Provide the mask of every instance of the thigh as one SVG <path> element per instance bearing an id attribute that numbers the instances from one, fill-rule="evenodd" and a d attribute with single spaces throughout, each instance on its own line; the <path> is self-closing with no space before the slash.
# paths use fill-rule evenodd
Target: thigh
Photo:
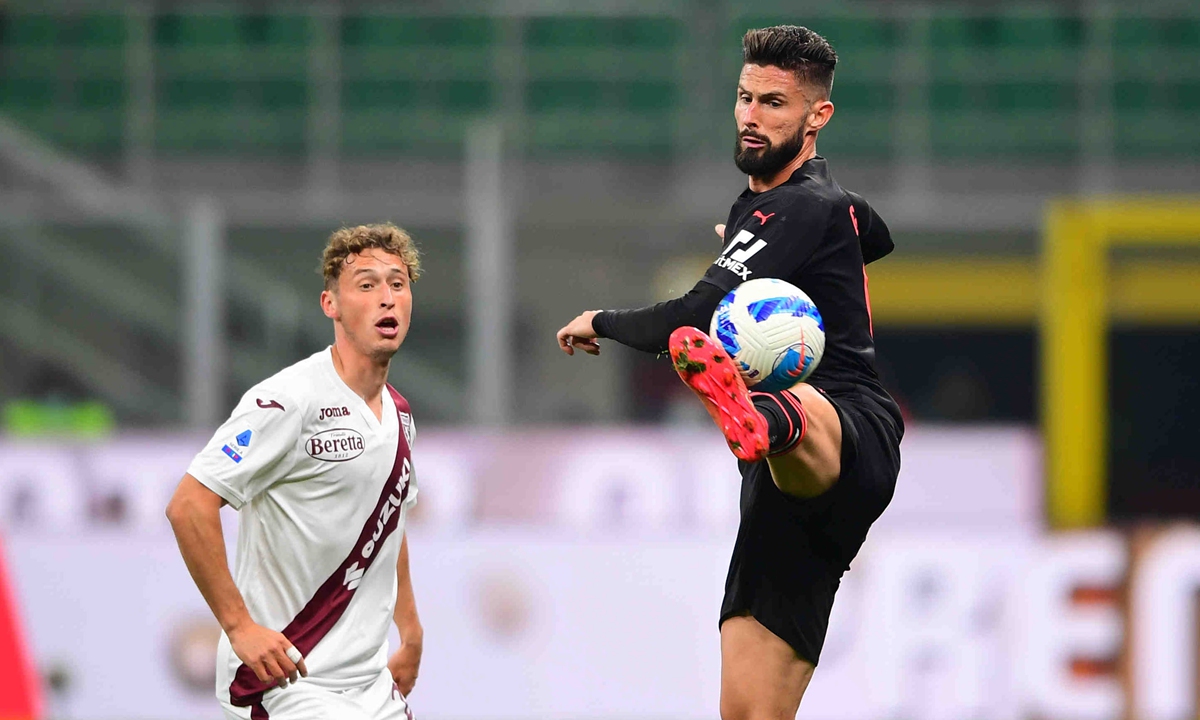
<path id="1" fill-rule="evenodd" d="M 800 383 L 789 391 L 799 400 L 804 411 L 805 425 L 804 436 L 798 445 L 788 453 L 768 458 L 774 482 L 779 489 L 788 495 L 799 498 L 810 498 L 822 494 L 836 483 L 842 471 L 843 426 L 839 415 L 832 402 L 813 387 L 805 383 Z"/>
<path id="2" fill-rule="evenodd" d="M 794 720 L 801 700 L 814 670 L 814 666 L 801 658 L 789 644 L 771 632 L 750 615 L 729 617 L 721 626 L 721 646 L 722 664 L 720 709 L 722 720 Z"/>
<path id="3" fill-rule="evenodd" d="M 372 720 L 413 720 L 413 716 L 406 697 L 402 694 L 392 678 L 389 671 L 385 669 L 377 680 L 365 692 L 360 702 L 367 715 Z"/>
<path id="4" fill-rule="evenodd" d="M 268 693 L 262 703 L 269 720 L 372 720 L 356 699 L 357 691 L 340 692 L 315 686 L 301 681 L 300 683 Z"/>

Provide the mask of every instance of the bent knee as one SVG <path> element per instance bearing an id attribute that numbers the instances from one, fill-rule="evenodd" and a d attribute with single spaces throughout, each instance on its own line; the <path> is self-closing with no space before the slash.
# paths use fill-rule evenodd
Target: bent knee
<path id="1" fill-rule="evenodd" d="M 775 485 L 785 493 L 804 498 L 813 497 L 830 489 L 837 481 L 841 473 L 841 453 L 842 435 L 841 422 L 836 409 L 828 399 L 809 385 L 802 383 L 790 391 L 800 400 L 805 413 L 806 427 L 803 439 L 790 452 L 769 460 Z"/>

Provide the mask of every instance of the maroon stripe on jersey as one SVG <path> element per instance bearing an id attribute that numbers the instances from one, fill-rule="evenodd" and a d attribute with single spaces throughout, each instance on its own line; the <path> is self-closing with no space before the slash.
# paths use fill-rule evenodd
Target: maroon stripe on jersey
<path id="1" fill-rule="evenodd" d="M 269 715 L 261 703 L 255 703 L 251 709 L 251 720 L 269 720 Z"/>
<path id="2" fill-rule="evenodd" d="M 398 436 L 395 463 L 384 486 L 379 500 L 350 553 L 320 587 L 292 621 L 281 632 L 306 657 L 343 615 L 350 602 L 361 579 L 378 554 L 375 549 L 382 546 L 397 526 L 401 508 L 410 489 L 411 450 L 408 446 L 399 413 L 410 411 L 408 403 L 395 389 L 387 385 L 397 410 Z M 249 666 L 241 664 L 230 687 L 231 704 L 241 707 L 259 707 L 264 694 L 276 685 L 272 682 L 261 682 Z"/>

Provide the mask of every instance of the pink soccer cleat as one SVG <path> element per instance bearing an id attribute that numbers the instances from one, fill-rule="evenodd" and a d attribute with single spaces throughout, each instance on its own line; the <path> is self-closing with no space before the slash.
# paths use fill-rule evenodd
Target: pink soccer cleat
<path id="1" fill-rule="evenodd" d="M 692 327 L 680 327 L 673 332 L 669 340 L 669 350 L 673 365 L 683 381 L 699 396 L 707 410 L 722 431 L 730 448 L 739 459 L 749 462 L 756 462 L 766 457 L 769 447 L 767 422 L 754 406 L 744 381 L 724 348 L 699 329 Z"/>

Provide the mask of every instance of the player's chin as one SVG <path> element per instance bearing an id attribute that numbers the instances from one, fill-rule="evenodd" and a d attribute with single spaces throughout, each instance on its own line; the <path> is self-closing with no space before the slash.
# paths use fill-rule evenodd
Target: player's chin
<path id="1" fill-rule="evenodd" d="M 407 335 L 407 328 L 397 328 L 394 334 L 378 334 L 375 339 L 374 348 L 377 353 L 386 353 L 390 355 L 398 351 Z"/>

